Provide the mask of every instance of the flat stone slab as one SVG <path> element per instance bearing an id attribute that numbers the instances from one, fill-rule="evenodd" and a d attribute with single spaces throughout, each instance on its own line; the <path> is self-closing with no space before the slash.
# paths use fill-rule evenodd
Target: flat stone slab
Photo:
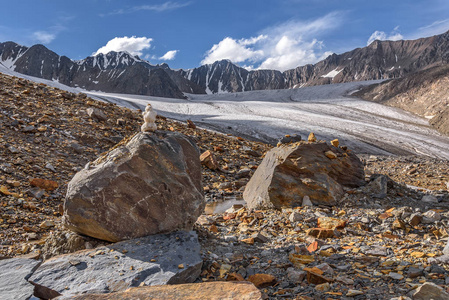
<path id="1" fill-rule="evenodd" d="M 126 291 L 108 294 L 83 295 L 67 298 L 64 297 L 60 299 L 85 300 L 139 300 L 162 299 L 182 299 L 187 300 L 200 299 L 204 300 L 227 299 L 254 300 L 259 300 L 263 299 L 260 291 L 252 283 L 246 282 L 208 282 L 206 283 L 200 283 L 172 285 L 145 287 L 132 288 Z"/>
<path id="2" fill-rule="evenodd" d="M 50 299 L 60 295 L 69 296 L 78 294 L 97 293 L 108 293 L 121 291 L 144 284 L 148 286 L 159 285 L 189 283 L 194 281 L 200 274 L 202 262 L 197 234 L 193 232 L 176 232 L 169 234 L 160 234 L 121 242 L 89 250 L 85 250 L 52 258 L 43 263 L 28 280 L 36 286 L 35 296 L 45 299 Z"/>
<path id="3" fill-rule="evenodd" d="M 12 259 L 0 260 L 0 299 L 5 300 L 16 300 L 29 299 L 33 294 L 34 286 L 26 280 L 33 274 L 34 270 L 38 267 L 41 262 L 33 259 L 17 258 L 10 258 Z"/>

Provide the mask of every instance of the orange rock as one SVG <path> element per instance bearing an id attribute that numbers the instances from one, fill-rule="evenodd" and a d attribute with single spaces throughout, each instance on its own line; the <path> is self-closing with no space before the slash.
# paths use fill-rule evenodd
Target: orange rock
<path id="1" fill-rule="evenodd" d="M 335 147 L 339 147 L 339 140 L 337 139 L 335 139 L 331 141 L 331 144 Z"/>
<path id="2" fill-rule="evenodd" d="M 218 233 L 218 229 L 216 225 L 211 225 L 209 228 L 210 231 L 214 233 Z"/>
<path id="3" fill-rule="evenodd" d="M 246 282 L 226 282 L 221 281 L 217 282 L 198 283 L 186 284 L 165 285 L 157 286 L 146 286 L 133 288 L 120 292 L 105 294 L 90 294 L 74 296 L 72 299 L 77 300 L 116 300 L 159 299 L 182 299 L 189 300 L 200 299 L 204 300 L 227 299 L 258 300 L 263 299 L 261 293 L 252 283 Z"/>
<path id="4" fill-rule="evenodd" d="M 320 228 L 333 229 L 338 228 L 340 229 L 345 227 L 346 223 L 346 221 L 335 218 L 329 217 L 321 217 L 323 218 L 318 218 L 318 227 Z"/>
<path id="5" fill-rule="evenodd" d="M 332 229 L 320 228 L 313 228 L 308 230 L 307 231 L 307 235 L 313 236 L 317 238 L 331 238 L 336 236 L 335 233 L 336 232 Z"/>
<path id="6" fill-rule="evenodd" d="M 219 165 L 215 157 L 211 151 L 208 150 L 201 154 L 200 158 L 201 164 L 205 165 L 208 168 L 212 170 L 218 169 L 219 167 Z"/>
<path id="7" fill-rule="evenodd" d="M 311 132 L 308 137 L 308 141 L 311 142 L 316 142 L 317 140 L 315 134 L 312 132 Z"/>
<path id="8" fill-rule="evenodd" d="M 30 181 L 30 185 L 33 186 L 38 187 L 42 189 L 44 189 L 48 191 L 52 191 L 58 188 L 58 186 L 59 186 L 57 182 L 50 180 L 37 178 L 34 178 Z"/>
<path id="9" fill-rule="evenodd" d="M 255 241 L 254 238 L 249 238 L 241 240 L 243 242 L 250 245 L 253 245 Z"/>
<path id="10" fill-rule="evenodd" d="M 319 246 L 318 242 L 316 241 L 314 242 L 312 242 L 307 248 L 307 250 L 311 253 L 317 250 Z"/>
<path id="11" fill-rule="evenodd" d="M 226 279 L 226 281 L 245 281 L 242 275 L 241 275 L 237 273 L 232 273 L 228 274 L 228 275 Z"/>
<path id="12" fill-rule="evenodd" d="M 271 286 L 275 284 L 276 283 L 276 279 L 273 275 L 267 274 L 256 274 L 248 277 L 248 281 L 252 282 L 257 288 L 261 288 Z"/>
<path id="13" fill-rule="evenodd" d="M 304 269 L 307 273 L 307 280 L 309 284 L 321 284 L 329 282 L 332 282 L 333 280 L 324 276 L 322 276 L 323 273 L 324 272 L 315 267 L 313 268 L 304 268 Z"/>
<path id="14" fill-rule="evenodd" d="M 334 152 L 330 151 L 326 151 L 328 152 L 325 152 L 326 157 L 328 157 L 330 159 L 336 159 L 337 157 L 337 156 Z"/>

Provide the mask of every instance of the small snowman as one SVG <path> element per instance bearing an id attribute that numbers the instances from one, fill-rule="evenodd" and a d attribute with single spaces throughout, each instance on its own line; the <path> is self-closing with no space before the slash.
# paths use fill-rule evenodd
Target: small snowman
<path id="1" fill-rule="evenodd" d="M 157 125 L 155 123 L 156 118 L 157 114 L 156 111 L 154 111 L 151 105 L 152 104 L 147 104 L 147 105 L 144 112 L 142 113 L 143 115 L 144 123 L 141 127 L 141 131 L 144 132 L 153 132 L 157 129 Z"/>

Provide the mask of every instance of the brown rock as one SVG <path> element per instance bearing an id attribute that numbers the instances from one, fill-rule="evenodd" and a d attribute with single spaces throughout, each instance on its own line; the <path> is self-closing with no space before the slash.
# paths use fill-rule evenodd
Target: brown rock
<path id="1" fill-rule="evenodd" d="M 307 143 L 302 142 L 274 148 L 268 152 L 246 187 L 243 196 L 247 203 L 249 209 L 270 208 L 281 209 L 287 207 L 301 206 L 304 197 L 308 196 L 314 205 L 335 205 L 344 193 L 342 186 L 353 187 L 358 187 L 365 184 L 363 166 L 359 159 L 354 154 L 346 152 L 340 148 L 336 148 L 325 143 Z M 331 150 L 338 154 L 337 158 L 331 160 L 325 156 L 325 152 Z"/>
<path id="2" fill-rule="evenodd" d="M 226 279 L 226 281 L 244 281 L 244 280 L 243 276 L 237 273 L 232 273 L 228 274 L 228 275 Z"/>
<path id="3" fill-rule="evenodd" d="M 215 157 L 211 151 L 208 150 L 201 154 L 200 158 L 201 164 L 212 170 L 215 170 L 219 168 L 219 165 Z"/>
<path id="4" fill-rule="evenodd" d="M 30 185 L 33 186 L 38 187 L 42 189 L 44 189 L 48 191 L 52 191 L 58 188 L 58 186 L 59 186 L 57 182 L 50 180 L 37 178 L 34 178 L 30 181 Z"/>
<path id="5" fill-rule="evenodd" d="M 336 236 L 335 231 L 334 229 L 318 228 L 307 229 L 307 235 L 322 239 L 323 238 L 331 238 Z"/>
<path id="6" fill-rule="evenodd" d="M 304 268 L 304 269 L 307 273 L 307 277 L 306 277 L 309 284 L 317 284 L 315 285 L 327 283 L 333 281 L 333 280 L 322 275 L 323 274 L 322 271 L 316 268 Z"/>
<path id="7" fill-rule="evenodd" d="M 193 123 L 194 122 L 188 119 L 186 122 L 187 122 L 188 129 L 189 128 L 194 129 L 196 129 L 196 125 Z"/>
<path id="8" fill-rule="evenodd" d="M 335 139 L 331 141 L 331 144 L 335 147 L 339 147 L 339 140 L 337 139 Z"/>
<path id="9" fill-rule="evenodd" d="M 252 283 L 246 282 L 208 282 L 206 283 L 182 284 L 174 285 L 148 286 L 132 288 L 122 292 L 103 294 L 89 294 L 76 296 L 70 299 L 77 300 L 123 300 L 180 299 L 189 300 L 200 299 L 205 300 L 226 299 L 259 300 L 263 299 L 261 293 Z"/>
<path id="10" fill-rule="evenodd" d="M 166 233 L 178 230 L 190 230 L 197 219 L 203 211 L 205 205 L 201 182 L 201 166 L 199 160 L 199 151 L 193 141 L 181 134 L 161 131 L 156 133 L 138 133 L 125 145 L 119 146 L 94 162 L 89 169 L 84 169 L 76 174 L 69 184 L 65 201 L 63 221 L 68 228 L 78 233 L 113 242 L 160 233 Z"/>
<path id="11" fill-rule="evenodd" d="M 318 218 L 318 226 L 319 228 L 332 229 L 338 228 L 339 229 L 344 228 L 346 224 L 346 221 L 335 218 L 329 217 L 320 217 L 322 218 Z"/>
<path id="12" fill-rule="evenodd" d="M 252 282 L 257 288 L 261 288 L 270 286 L 274 285 L 277 281 L 275 277 L 273 275 L 267 274 L 256 274 L 248 277 L 248 281 Z"/>
<path id="13" fill-rule="evenodd" d="M 326 151 L 325 154 L 329 159 L 336 159 L 337 157 L 337 156 L 334 152 L 330 151 Z"/>

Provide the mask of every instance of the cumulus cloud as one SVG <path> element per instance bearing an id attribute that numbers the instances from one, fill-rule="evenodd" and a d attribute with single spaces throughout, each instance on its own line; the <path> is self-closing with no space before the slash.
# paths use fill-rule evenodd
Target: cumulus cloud
<path id="1" fill-rule="evenodd" d="M 200 63 L 205 64 L 209 64 L 214 62 L 218 60 L 228 59 L 236 63 L 243 62 L 247 60 L 255 61 L 264 55 L 263 50 L 255 50 L 252 46 L 262 40 L 266 38 L 265 36 L 259 36 L 248 39 L 244 39 L 236 40 L 232 38 L 227 37 L 218 43 L 213 45 L 211 49 L 207 53 L 205 59 Z"/>
<path id="2" fill-rule="evenodd" d="M 389 34 L 388 34 L 383 31 L 375 31 L 369 38 L 367 42 L 367 45 L 370 45 L 373 41 L 378 40 L 382 40 L 380 41 L 387 40 L 395 41 L 399 40 L 404 39 L 404 36 L 399 33 L 399 27 L 397 27 Z"/>
<path id="3" fill-rule="evenodd" d="M 229 37 L 225 38 L 206 52 L 205 57 L 201 63 L 208 64 L 221 59 L 228 59 L 236 63 L 244 63 L 244 66 L 249 69 L 274 69 L 282 71 L 310 63 L 314 63 L 332 53 L 328 51 L 324 51 L 324 42 L 317 39 L 322 35 L 340 26 L 343 18 L 341 13 L 337 12 L 333 12 L 315 20 L 304 21 L 292 20 L 264 29 L 258 36 L 240 40 Z"/>
<path id="4" fill-rule="evenodd" d="M 126 51 L 132 55 L 136 55 L 140 56 L 143 54 L 143 50 L 148 49 L 151 47 L 152 38 L 131 36 L 132 37 L 123 36 L 125 37 L 116 37 L 109 41 L 108 41 L 106 45 L 98 49 L 93 55 L 96 55 L 101 53 L 106 54 L 109 52 L 113 51 L 117 52 L 122 51 Z"/>
<path id="5" fill-rule="evenodd" d="M 139 11 L 150 11 L 161 12 L 178 9 L 184 7 L 185 7 L 191 4 L 191 2 L 178 2 L 168 1 L 160 4 L 146 5 L 136 6 L 124 9 L 119 9 L 109 13 L 105 14 L 101 14 L 99 15 L 103 17 L 105 16 L 118 15 L 131 13 Z"/>
<path id="6" fill-rule="evenodd" d="M 164 55 L 158 59 L 162 60 L 174 60 L 176 55 L 179 51 L 180 50 L 172 50 L 167 52 Z"/>
<path id="7" fill-rule="evenodd" d="M 33 38 L 40 43 L 45 44 L 52 42 L 56 37 L 56 35 L 57 34 L 44 31 L 37 31 L 33 33 Z"/>

